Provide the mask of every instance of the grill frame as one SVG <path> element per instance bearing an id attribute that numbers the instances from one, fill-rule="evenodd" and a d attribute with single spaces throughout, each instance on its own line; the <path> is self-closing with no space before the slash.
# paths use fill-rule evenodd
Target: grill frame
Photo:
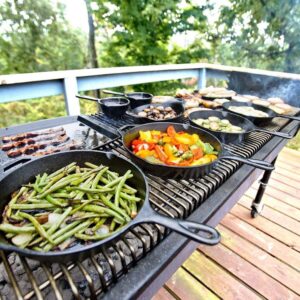
<path id="1" fill-rule="evenodd" d="M 94 259 L 90 260 L 98 271 L 103 291 L 108 290 L 103 297 L 107 299 L 121 298 L 130 299 L 140 296 L 150 298 L 159 285 L 167 279 L 193 250 L 197 245 L 176 234 L 172 233 L 166 237 L 166 232 L 161 226 L 143 225 L 139 227 L 149 232 L 149 227 L 154 227 L 161 240 L 151 251 L 146 250 L 142 257 L 147 255 L 146 259 L 134 259 L 127 265 L 124 257 L 121 261 L 125 276 L 120 279 L 109 249 L 103 251 L 103 256 L 110 266 L 112 277 L 106 281 L 104 268 Z M 225 181 L 220 189 L 216 189 L 215 183 L 222 179 L 219 174 L 229 169 L 237 167 L 238 163 L 234 162 L 220 163 L 222 167 L 220 171 L 213 170 L 217 180 L 209 176 L 199 180 L 193 189 L 190 185 L 192 181 L 181 181 L 182 189 L 189 188 L 189 194 L 192 200 L 188 201 L 187 205 L 181 205 L 185 218 L 188 214 L 188 209 L 196 206 L 199 200 L 195 195 L 205 195 L 214 193 L 201 204 L 201 209 L 197 209 L 186 219 L 205 223 L 215 226 L 226 213 L 262 172 L 247 166 L 243 166 Z M 80 262 L 66 266 L 62 265 L 54 277 L 48 276 L 50 282 L 39 285 L 33 275 L 26 259 L 21 259 L 20 263 L 27 274 L 32 287 L 31 291 L 24 295 L 24 299 L 30 299 L 35 295 L 39 300 L 43 296 L 39 289 L 51 284 L 57 299 L 61 298 L 60 292 L 56 287 L 57 278 L 64 276 L 75 296 L 80 294 L 78 287 L 72 278 L 72 269 L 82 273 L 91 291 L 91 299 L 96 297 L 100 294 L 100 290 L 93 286 L 93 279 L 84 264 Z M 263 159 L 271 161 L 276 157 L 281 148 L 285 145 L 286 141 L 276 138 L 269 139 L 265 134 L 256 135 L 256 140 L 261 140 L 264 136 L 266 142 L 252 158 Z M 95 116 L 82 116 L 81 121 L 94 129 L 107 127 L 110 133 L 117 134 L 117 126 L 101 121 Z M 14 279 L 14 271 L 9 272 L 10 264 L 5 253 L 0 252 L 1 257 L 8 270 L 10 280 L 18 298 L 22 299 L 22 291 L 17 288 L 19 280 Z M 283 127 L 285 132 L 294 133 L 298 126 L 295 121 Z M 116 138 L 101 146 L 101 149 L 108 148 L 111 143 L 121 144 L 120 139 Z M 52 272 L 47 265 L 41 265 L 46 275 Z M 178 184 L 170 180 L 171 187 L 161 193 L 170 193 L 172 187 Z M 230 145 L 227 150 L 235 150 L 241 154 L 238 146 Z M 131 234 L 144 238 L 140 233 L 133 230 Z M 117 281 L 119 283 L 109 290 L 108 286 Z M 150 244 L 155 245 L 155 237 L 151 237 Z M 253 154 L 256 150 L 249 146 L 249 151 Z M 115 248 L 116 252 L 121 256 L 122 250 Z M 178 209 L 172 204 L 171 208 L 178 213 Z M 225 186 L 230 193 L 224 193 Z M 153 180 L 158 180 L 153 176 L 149 177 Z M 177 190 L 178 198 L 182 196 Z M 149 185 L 155 186 L 152 180 Z M 146 242 L 141 245 L 144 249 Z M 126 119 L 123 125 L 128 124 Z M 196 192 L 196 188 L 201 189 Z M 134 252 L 131 251 L 132 257 Z"/>

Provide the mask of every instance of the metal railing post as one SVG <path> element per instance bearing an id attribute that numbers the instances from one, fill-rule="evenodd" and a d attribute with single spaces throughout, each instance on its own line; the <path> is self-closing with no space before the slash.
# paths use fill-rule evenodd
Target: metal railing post
<path id="1" fill-rule="evenodd" d="M 69 115 L 79 115 L 80 113 L 80 106 L 79 99 L 75 96 L 78 92 L 78 88 L 77 81 L 76 77 L 67 77 L 65 78 L 64 79 L 64 91 L 65 103 L 68 116 Z"/>
<path id="2" fill-rule="evenodd" d="M 199 68 L 199 72 L 197 84 L 197 88 L 200 89 L 206 87 L 206 69 L 204 68 L 200 69 Z"/>

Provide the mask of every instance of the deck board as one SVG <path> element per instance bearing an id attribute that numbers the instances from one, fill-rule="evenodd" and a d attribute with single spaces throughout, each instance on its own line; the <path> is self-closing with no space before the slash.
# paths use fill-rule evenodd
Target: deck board
<path id="1" fill-rule="evenodd" d="M 218 228 L 222 236 L 222 240 L 219 245 L 212 247 L 201 245 L 160 290 L 153 299 L 171 300 L 178 299 L 246 299 L 300 299 L 300 191 L 300 152 L 285 148 L 278 157 L 276 164 L 276 169 L 272 176 L 263 199 L 265 206 L 260 217 L 253 220 L 250 216 L 250 205 L 255 196 L 258 186 L 257 182 L 253 185 L 233 208 L 230 213 L 225 216 Z"/>

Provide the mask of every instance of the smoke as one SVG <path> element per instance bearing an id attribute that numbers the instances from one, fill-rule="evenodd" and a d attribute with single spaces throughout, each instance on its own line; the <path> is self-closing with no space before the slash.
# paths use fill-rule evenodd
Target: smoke
<path id="1" fill-rule="evenodd" d="M 283 99 L 287 103 L 293 106 L 300 107 L 300 80 L 293 80 L 282 78 L 259 75 L 237 72 L 232 72 L 229 77 L 228 87 L 234 90 L 240 94 L 249 94 L 257 96 L 261 98 L 278 97 Z"/>

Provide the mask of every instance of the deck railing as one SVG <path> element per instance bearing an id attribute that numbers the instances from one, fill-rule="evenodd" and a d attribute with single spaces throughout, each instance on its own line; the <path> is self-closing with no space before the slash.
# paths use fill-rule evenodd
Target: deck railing
<path id="1" fill-rule="evenodd" d="M 29 99 L 64 94 L 67 113 L 70 115 L 75 115 L 80 114 L 80 108 L 79 101 L 75 96 L 78 92 L 99 89 L 130 85 L 187 78 L 197 78 L 197 82 L 198 88 L 205 87 L 207 78 L 213 78 L 227 80 L 229 75 L 234 72 L 265 76 L 275 78 L 300 81 L 300 75 L 295 74 L 234 67 L 203 63 L 198 63 L 194 64 L 162 65 L 148 66 L 128 67 L 106 68 L 60 71 L 6 75 L 0 75 L 0 103 L 15 101 L 19 101 Z"/>

